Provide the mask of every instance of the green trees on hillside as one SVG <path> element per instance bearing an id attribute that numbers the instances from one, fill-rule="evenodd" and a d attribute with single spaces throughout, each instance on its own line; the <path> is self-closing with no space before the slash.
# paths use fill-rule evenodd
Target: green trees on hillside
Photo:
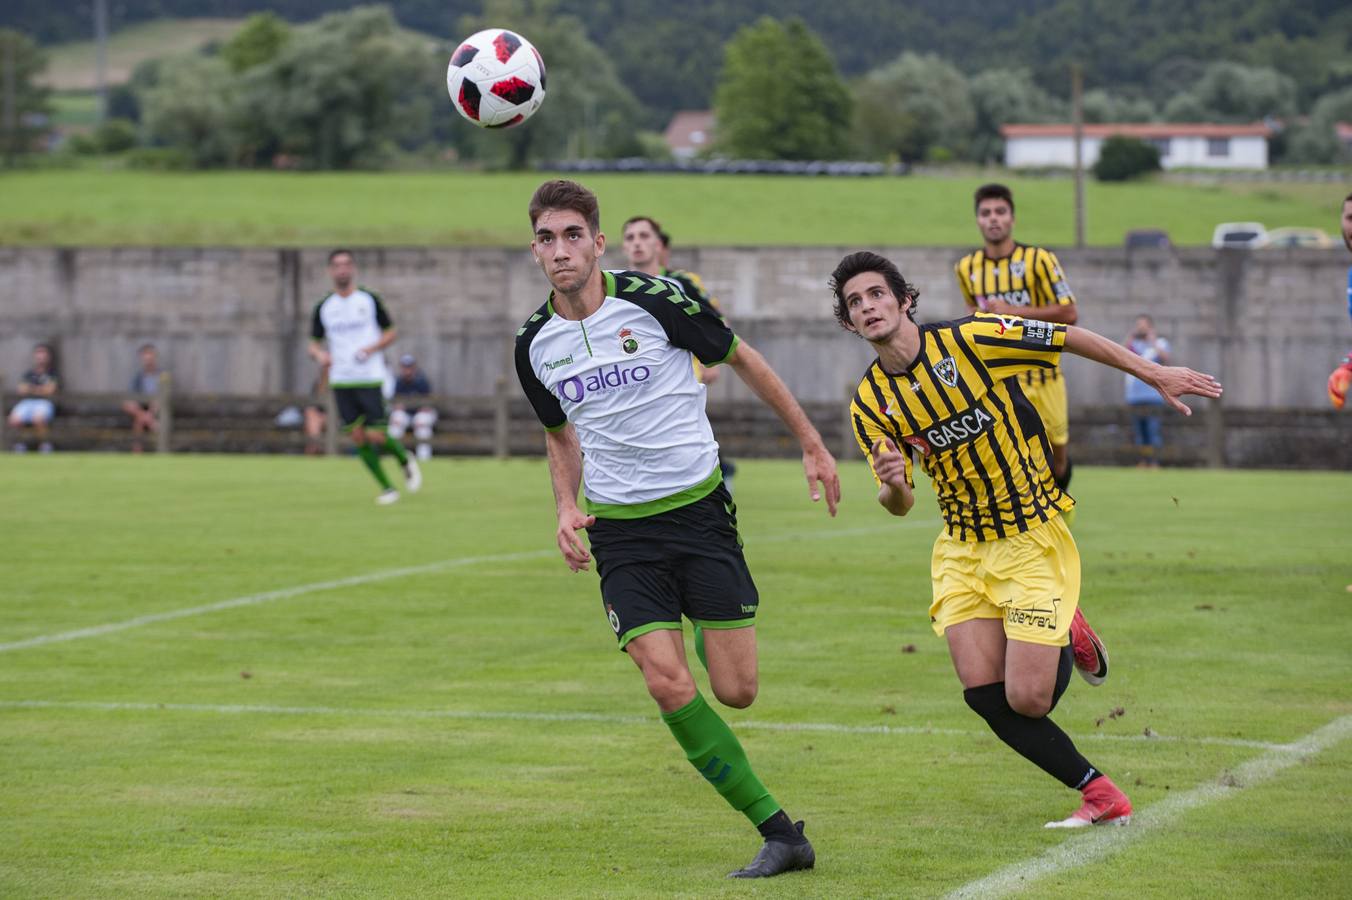
<path id="1" fill-rule="evenodd" d="M 739 31 L 727 45 L 714 105 L 718 126 L 717 149 L 733 157 L 795 160 L 834 159 L 846 154 L 849 144 L 848 131 L 851 119 L 851 96 L 824 46 L 799 18 L 782 23 L 767 17 Z"/>

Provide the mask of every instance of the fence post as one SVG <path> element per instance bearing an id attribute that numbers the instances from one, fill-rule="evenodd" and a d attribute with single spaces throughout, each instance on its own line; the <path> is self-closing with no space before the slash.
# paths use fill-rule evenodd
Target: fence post
<path id="1" fill-rule="evenodd" d="M 1224 468 L 1226 464 L 1225 451 L 1225 435 L 1224 413 L 1221 399 L 1216 399 L 1208 402 L 1205 409 L 1206 441 L 1207 448 L 1206 455 L 1207 465 L 1212 468 Z"/>
<path id="2" fill-rule="evenodd" d="M 494 457 L 501 460 L 509 458 L 509 397 L 506 378 L 500 376 L 495 380 L 494 401 Z"/>
<path id="3" fill-rule="evenodd" d="M 159 403 L 159 418 L 156 436 L 156 452 L 160 454 L 170 453 L 173 419 L 172 380 L 169 371 L 164 371 L 159 375 L 157 396 Z"/>
<path id="4" fill-rule="evenodd" d="M 323 393 L 325 414 L 325 454 L 329 456 L 337 456 L 338 448 L 338 430 L 336 402 L 332 388 L 326 386 Z"/>

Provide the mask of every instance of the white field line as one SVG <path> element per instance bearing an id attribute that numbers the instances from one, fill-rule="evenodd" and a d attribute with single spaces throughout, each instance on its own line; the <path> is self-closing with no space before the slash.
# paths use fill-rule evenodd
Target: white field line
<path id="1" fill-rule="evenodd" d="M 1056 847 L 1040 855 L 996 871 L 990 875 L 962 886 L 948 896 L 952 898 L 998 898 L 1029 889 L 1038 879 L 1087 864 L 1117 852 L 1142 837 L 1173 824 L 1189 811 L 1223 800 L 1247 788 L 1263 782 L 1352 736 L 1352 716 L 1342 716 L 1291 744 L 1275 748 L 1224 773 L 1216 779 L 1187 791 L 1176 793 L 1135 814 L 1127 827 L 1088 829 L 1089 834 L 1073 834 Z"/>
<path id="2" fill-rule="evenodd" d="M 344 718 L 375 718 L 417 720 L 460 720 L 591 723 L 622 725 L 658 725 L 662 721 L 656 717 L 580 712 L 486 711 L 466 710 L 351 708 L 320 706 L 238 705 L 131 702 L 22 700 L 0 701 L 0 710 L 60 709 L 114 712 L 125 711 L 176 712 L 289 716 L 332 716 Z M 928 727 L 924 726 L 854 725 L 804 722 L 792 723 L 747 720 L 733 722 L 735 729 L 795 733 L 826 733 L 855 735 L 908 736 L 938 735 L 968 737 L 989 736 L 989 731 Z M 1212 737 L 1121 735 L 1076 735 L 1081 740 L 1151 743 L 1205 744 L 1263 749 L 1275 752 L 1292 752 L 1298 745 Z"/>
<path id="3" fill-rule="evenodd" d="M 0 644 L 0 653 L 109 634 L 146 625 L 280 600 L 312 593 L 437 572 L 459 567 L 487 563 L 502 563 L 546 558 L 557 554 L 558 550 L 550 549 L 491 555 L 460 557 L 416 566 L 382 570 L 345 578 L 318 582 L 237 597 L 202 605 L 149 614 L 125 620 Z M 933 520 L 919 520 L 878 527 L 843 529 L 775 535 L 755 539 L 754 543 L 765 543 L 845 537 L 878 532 L 880 528 L 936 526 Z"/>

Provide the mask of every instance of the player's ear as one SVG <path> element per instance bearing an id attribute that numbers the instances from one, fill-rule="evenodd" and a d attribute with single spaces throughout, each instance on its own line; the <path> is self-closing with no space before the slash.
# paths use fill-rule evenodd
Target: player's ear
<path id="1" fill-rule="evenodd" d="M 604 232 L 598 232 L 595 238 L 595 244 L 597 256 L 603 255 L 606 245 L 606 238 Z"/>

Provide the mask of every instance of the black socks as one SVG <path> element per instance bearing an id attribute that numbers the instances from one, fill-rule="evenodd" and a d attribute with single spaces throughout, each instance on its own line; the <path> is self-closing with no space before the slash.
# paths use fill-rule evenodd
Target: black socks
<path id="1" fill-rule="evenodd" d="M 800 833 L 784 810 L 780 809 L 769 818 L 756 827 L 765 840 L 793 844 L 800 844 L 807 843 L 807 839 Z"/>
<path id="2" fill-rule="evenodd" d="M 984 719 L 995 734 L 1019 754 L 1068 787 L 1079 790 L 1101 774 L 1081 756 L 1070 738 L 1047 717 L 1033 718 L 1021 715 L 1011 708 L 1006 698 L 1004 681 L 964 690 L 964 699 L 973 710 Z M 1058 670 L 1058 685 L 1062 679 Z"/>

